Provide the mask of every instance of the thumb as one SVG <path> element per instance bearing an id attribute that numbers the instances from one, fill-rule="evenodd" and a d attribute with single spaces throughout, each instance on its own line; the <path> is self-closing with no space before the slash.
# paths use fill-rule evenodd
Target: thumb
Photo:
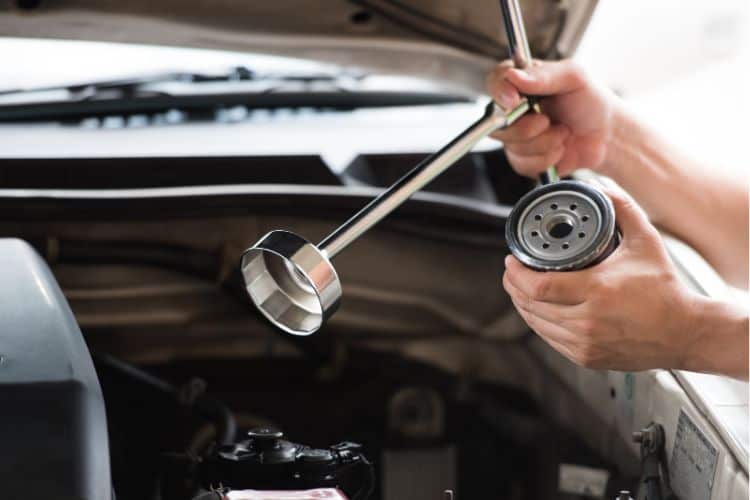
<path id="1" fill-rule="evenodd" d="M 610 184 L 604 190 L 611 200 L 615 210 L 616 222 L 623 236 L 624 241 L 639 239 L 649 239 L 657 235 L 656 230 L 649 220 L 646 214 L 633 198 L 621 188 Z"/>
<path id="2" fill-rule="evenodd" d="M 545 96 L 571 92 L 584 86 L 586 82 L 586 78 L 582 69 L 571 60 L 553 61 L 535 61 L 529 66 L 523 70 L 511 69 L 507 71 L 507 78 L 520 92 L 528 95 Z"/>

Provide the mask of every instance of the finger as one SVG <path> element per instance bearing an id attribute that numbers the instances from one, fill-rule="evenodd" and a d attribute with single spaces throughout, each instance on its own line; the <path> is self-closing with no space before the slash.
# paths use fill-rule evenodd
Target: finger
<path id="1" fill-rule="evenodd" d="M 523 141 L 527 141 L 540 135 L 550 127 L 550 122 L 548 116 L 541 114 L 528 114 L 506 129 L 497 131 L 492 134 L 493 137 L 505 143 Z"/>
<path id="2" fill-rule="evenodd" d="M 543 62 L 538 61 L 523 70 L 509 68 L 503 76 L 523 94 L 540 96 L 561 94 L 571 92 L 582 87 L 586 84 L 586 78 L 582 69 L 576 64 L 569 60 Z"/>
<path id="3" fill-rule="evenodd" d="M 576 363 L 576 359 L 572 348 L 575 344 L 575 337 L 573 333 L 559 326 L 524 311 L 519 311 L 519 314 L 529 327 L 536 333 L 549 345 L 568 359 Z"/>
<path id="4" fill-rule="evenodd" d="M 510 150 L 517 155 L 529 156 L 534 155 L 543 155 L 562 147 L 570 134 L 570 130 L 565 125 L 557 125 L 549 128 L 531 140 L 525 142 L 505 143 L 506 150 Z"/>
<path id="5" fill-rule="evenodd" d="M 651 239 L 657 236 L 656 230 L 641 207 L 637 204 L 633 198 L 618 186 L 611 184 L 603 190 L 611 200 L 615 210 L 616 220 L 619 228 L 623 235 L 623 240 Z"/>
<path id="6" fill-rule="evenodd" d="M 537 272 L 526 267 L 513 256 L 509 254 L 505 260 L 507 278 L 510 282 L 533 300 L 566 305 L 575 305 L 583 303 L 586 298 L 586 283 L 589 274 L 584 271 L 570 272 Z"/>
<path id="7" fill-rule="evenodd" d="M 563 305 L 552 303 L 537 301 L 532 299 L 522 291 L 516 287 L 504 276 L 503 281 L 503 285 L 517 309 L 520 309 L 546 320 L 567 327 L 566 322 L 570 320 L 577 319 L 581 316 L 580 309 L 584 304 L 574 305 Z"/>
<path id="8" fill-rule="evenodd" d="M 503 108 L 507 110 L 514 108 L 520 104 L 521 96 L 517 89 L 505 78 L 506 73 L 512 66 L 512 62 L 505 61 L 493 69 L 488 75 L 486 81 L 486 88 L 490 96 Z"/>
<path id="9" fill-rule="evenodd" d="M 565 152 L 560 160 L 556 164 L 557 171 L 560 176 L 566 176 L 571 174 L 580 167 L 580 163 L 579 156 L 576 150 L 570 146 L 570 140 L 568 139 L 564 144 Z"/>
<path id="10" fill-rule="evenodd" d="M 534 177 L 545 171 L 549 166 L 557 163 L 564 154 L 566 149 L 559 147 L 541 155 L 524 156 L 515 154 L 512 149 L 506 148 L 506 155 L 515 171 L 525 176 Z"/>

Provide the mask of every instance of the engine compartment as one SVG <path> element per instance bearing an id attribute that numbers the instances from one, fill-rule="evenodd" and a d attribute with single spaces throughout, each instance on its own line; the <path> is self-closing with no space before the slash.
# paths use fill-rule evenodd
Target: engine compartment
<path id="1" fill-rule="evenodd" d="M 448 488 L 467 498 L 487 497 L 528 499 L 541 498 L 566 498 L 558 494 L 558 464 L 572 463 L 609 471 L 611 494 L 632 483 L 633 478 L 623 477 L 616 466 L 606 461 L 579 439 L 546 417 L 535 402 L 521 391 L 453 376 L 435 367 L 388 353 L 348 350 L 346 359 L 338 369 L 300 357 L 273 356 L 232 360 L 187 360 L 147 365 L 148 372 L 183 385 L 180 393 L 197 384 L 231 408 L 237 423 L 237 438 L 242 441 L 248 430 L 259 427 L 282 428 L 291 439 L 322 449 L 344 440 L 362 444 L 363 452 L 374 465 L 376 480 L 372 498 L 435 498 Z M 167 472 L 183 474 L 193 488 L 213 486 L 200 481 L 195 471 L 210 453 L 216 428 L 186 411 L 189 406 L 153 394 L 134 378 L 125 380 L 107 363 L 95 357 L 108 411 L 114 487 L 120 498 L 144 498 L 144 492 L 153 492 Z M 285 484 L 286 488 L 267 488 L 266 474 L 250 467 L 244 483 L 233 485 L 227 477 L 220 485 L 236 489 L 297 489 L 293 480 Z M 153 498 L 193 498 L 189 495 L 171 496 L 163 492 Z M 343 488 L 350 498 L 363 498 L 354 490 Z M 196 374 L 205 383 L 195 382 Z"/>
<path id="2" fill-rule="evenodd" d="M 113 483 L 117 498 L 192 498 L 207 488 L 237 488 L 217 475 L 208 482 L 200 467 L 222 448 L 213 442 L 231 426 L 221 424 L 230 412 L 237 426 L 232 442 L 249 449 L 247 432 L 262 426 L 281 429 L 289 441 L 325 451 L 340 442 L 359 442 L 363 456 L 375 466 L 373 499 L 433 499 L 449 488 L 461 498 L 580 498 L 562 485 L 581 470 L 605 475 L 606 495 L 613 497 L 621 487 L 635 491 L 641 474 L 636 445 L 628 442 L 629 433 L 654 419 L 651 413 L 635 413 L 631 378 L 575 369 L 528 331 L 499 285 L 506 250 L 503 234 L 508 205 L 484 203 L 447 193 L 421 192 L 336 260 L 345 285 L 345 302 L 325 330 L 306 338 L 283 337 L 269 327 L 248 302 L 237 275 L 237 256 L 268 228 L 285 227 L 317 239 L 378 192 L 376 188 L 341 184 L 336 186 L 267 184 L 149 188 L 45 190 L 31 186 L 0 192 L 0 202 L 13 216 L 0 224 L 0 235 L 21 237 L 32 243 L 51 267 L 73 311 L 93 357 L 106 404 Z M 130 366 L 125 372 L 146 374 L 159 389 L 112 367 L 107 359 Z M 525 192 L 522 185 L 505 184 L 504 199 L 511 200 Z M 671 423 L 671 402 L 661 414 Z M 344 492 L 351 498 L 362 496 L 358 489 Z M 251 486 L 257 469 L 240 488 Z"/>

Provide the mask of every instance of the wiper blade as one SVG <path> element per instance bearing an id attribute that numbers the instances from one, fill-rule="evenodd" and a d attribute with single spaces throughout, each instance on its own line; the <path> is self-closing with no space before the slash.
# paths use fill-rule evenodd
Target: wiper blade
<path id="1" fill-rule="evenodd" d="M 293 109 L 306 108 L 345 111 L 350 111 L 355 109 L 469 103 L 474 100 L 466 96 L 424 92 L 360 91 L 262 91 L 215 94 L 165 95 L 156 95 L 98 100 L 62 101 L 0 105 L 0 122 L 57 121 L 68 121 L 111 116 L 132 116 L 177 110 L 188 114 L 212 112 L 239 106 L 252 110 L 259 109 Z"/>
<path id="2" fill-rule="evenodd" d="M 66 121 L 113 116 L 128 116 L 164 112 L 175 110 L 206 117 L 206 113 L 241 106 L 251 109 L 312 108 L 344 111 L 362 108 L 395 107 L 473 102 L 471 98 L 464 95 L 442 93 L 432 90 L 404 91 L 382 90 L 382 85 L 368 85 L 366 74 L 342 72 L 338 74 L 325 73 L 269 74 L 260 75 L 245 67 L 237 67 L 226 73 L 215 75 L 187 72 L 173 72 L 115 80 L 106 80 L 64 85 L 0 91 L 0 122 L 35 121 Z"/>
<path id="3" fill-rule="evenodd" d="M 285 74 L 281 75 L 267 74 L 259 74 L 249 68 L 242 66 L 237 66 L 224 73 L 213 74 L 193 72 L 165 72 L 120 79 L 100 80 L 69 84 L 0 90 L 0 96 L 18 95 L 22 94 L 27 95 L 36 93 L 60 91 L 67 91 L 72 99 L 95 98 L 97 93 L 117 91 L 127 94 L 135 93 L 141 88 L 156 84 L 173 82 L 182 83 L 259 82 L 257 81 L 318 82 L 335 81 L 339 76 L 324 73 L 314 74 Z"/>

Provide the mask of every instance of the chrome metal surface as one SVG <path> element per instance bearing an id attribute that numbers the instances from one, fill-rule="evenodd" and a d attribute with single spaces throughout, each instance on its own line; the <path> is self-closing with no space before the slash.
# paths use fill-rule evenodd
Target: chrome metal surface
<path id="1" fill-rule="evenodd" d="M 525 29 L 520 7 L 518 0 L 500 0 L 501 9 L 503 18 L 510 56 L 516 68 L 523 69 L 527 68 L 532 62 L 532 55 Z M 540 183 L 545 184 L 558 181 L 559 177 L 555 166 L 551 164 L 540 177 Z M 537 113 L 541 113 L 541 109 L 537 100 L 533 98 L 529 98 L 533 110 Z"/>
<path id="2" fill-rule="evenodd" d="M 510 54 L 515 66 L 521 69 L 525 68 L 532 62 L 532 56 L 525 29 L 519 4 L 517 0 L 500 0 L 501 7 L 505 26 L 505 30 Z"/>
<path id="3" fill-rule="evenodd" d="M 530 110 L 529 101 L 525 99 L 518 106 L 507 114 L 494 103 L 490 103 L 486 109 L 484 116 L 467 129 L 442 149 L 419 164 L 322 241 L 319 245 L 320 251 L 330 259 L 409 198 L 412 194 L 421 189 L 470 151 L 472 147 L 495 130 L 509 126 Z"/>
<path id="4" fill-rule="evenodd" d="M 243 254 L 241 262 L 241 270 L 248 294 L 261 313 L 276 326 L 288 333 L 296 335 L 308 335 L 318 330 L 322 324 L 337 309 L 341 294 L 341 287 L 336 271 L 328 259 L 312 244 L 295 234 L 285 231 L 271 231 Z"/>
<path id="5" fill-rule="evenodd" d="M 264 316 L 276 326 L 288 333 L 296 335 L 308 335 L 314 333 L 337 308 L 341 295 L 341 285 L 330 260 L 347 246 L 471 150 L 474 145 L 492 132 L 513 123 L 530 110 L 529 100 L 524 99 L 518 107 L 506 113 L 494 103 L 490 103 L 482 117 L 442 149 L 419 164 L 322 241 L 317 247 L 303 238 L 287 231 L 274 231 L 268 234 L 242 255 L 241 269 L 246 288 L 252 300 Z"/>

